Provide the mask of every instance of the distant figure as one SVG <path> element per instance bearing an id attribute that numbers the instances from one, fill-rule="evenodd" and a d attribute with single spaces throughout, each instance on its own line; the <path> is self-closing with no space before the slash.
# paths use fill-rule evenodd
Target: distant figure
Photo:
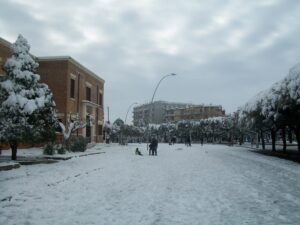
<path id="1" fill-rule="evenodd" d="M 190 135 L 187 135 L 186 137 L 185 144 L 186 146 L 191 147 L 191 140 Z"/>
<path id="2" fill-rule="evenodd" d="M 108 134 L 106 134 L 106 144 L 109 144 L 110 142 L 110 135 Z"/>
<path id="3" fill-rule="evenodd" d="M 142 155 L 142 154 L 138 148 L 136 148 L 135 153 L 137 155 L 143 156 Z"/>
<path id="4" fill-rule="evenodd" d="M 149 155 L 157 155 L 158 142 L 156 138 L 153 137 L 149 146 Z"/>
<path id="5" fill-rule="evenodd" d="M 173 146 L 176 142 L 176 136 L 173 136 L 171 139 Z"/>
<path id="6" fill-rule="evenodd" d="M 201 146 L 203 146 L 203 141 L 204 143 L 203 136 L 200 141 L 201 141 Z"/>

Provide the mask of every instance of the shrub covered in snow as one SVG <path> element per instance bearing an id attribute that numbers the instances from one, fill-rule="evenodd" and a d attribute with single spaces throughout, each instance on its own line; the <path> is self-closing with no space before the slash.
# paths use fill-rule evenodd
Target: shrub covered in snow
<path id="1" fill-rule="evenodd" d="M 86 151 L 87 147 L 87 141 L 84 137 L 80 136 L 78 136 L 73 138 L 72 138 L 69 145 L 71 153 L 72 152 L 82 152 Z"/>
<path id="2" fill-rule="evenodd" d="M 46 155 L 54 155 L 55 153 L 55 147 L 53 143 L 48 143 L 44 148 L 43 154 Z"/>
<path id="3" fill-rule="evenodd" d="M 57 146 L 57 154 L 66 154 L 66 150 L 67 151 L 65 147 L 62 145 L 61 146 Z"/>

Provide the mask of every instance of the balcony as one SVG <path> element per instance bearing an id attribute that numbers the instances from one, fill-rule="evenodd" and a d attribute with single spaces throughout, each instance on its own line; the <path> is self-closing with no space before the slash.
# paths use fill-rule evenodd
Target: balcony
<path id="1" fill-rule="evenodd" d="M 90 106 L 94 108 L 102 108 L 102 106 L 93 102 L 86 100 L 82 100 L 82 103 L 87 106 Z"/>

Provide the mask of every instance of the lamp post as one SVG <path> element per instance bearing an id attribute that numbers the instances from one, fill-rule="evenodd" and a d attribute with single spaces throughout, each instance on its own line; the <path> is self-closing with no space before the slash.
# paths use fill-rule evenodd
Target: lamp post
<path id="1" fill-rule="evenodd" d="M 124 126 L 123 124 L 125 130 L 125 127 L 127 119 L 127 118 L 130 108 L 134 105 L 139 103 L 135 102 L 133 103 L 130 105 L 129 105 L 126 115 L 124 122 Z M 127 143 L 123 142 L 123 132 L 121 129 L 121 135 L 120 140 L 121 138 L 120 144 L 125 144 Z"/>
<path id="2" fill-rule="evenodd" d="M 163 77 L 161 79 L 158 83 L 156 87 L 151 100 L 151 104 L 152 104 L 157 90 L 159 86 L 162 81 L 163 80 L 167 77 L 171 76 L 175 76 L 176 74 L 175 73 L 171 73 L 171 74 L 166 75 Z"/>
<path id="3" fill-rule="evenodd" d="M 148 125 L 148 129 L 149 129 L 150 117 L 152 122 L 153 117 L 152 119 L 153 102 L 156 92 L 161 82 L 166 78 L 170 76 L 174 76 L 177 74 L 173 73 L 170 73 L 172 74 L 168 74 L 162 77 L 156 86 L 156 87 L 152 96 L 151 102 L 150 105 L 149 114 Z M 149 132 L 148 139 L 149 139 L 151 132 L 150 134 L 150 129 Z M 147 145 L 147 150 L 148 148 L 148 143 Z"/>
<path id="4" fill-rule="evenodd" d="M 131 104 L 128 108 L 124 122 L 125 125 L 126 123 L 127 118 L 130 108 L 134 105 L 139 103 L 135 102 Z"/>

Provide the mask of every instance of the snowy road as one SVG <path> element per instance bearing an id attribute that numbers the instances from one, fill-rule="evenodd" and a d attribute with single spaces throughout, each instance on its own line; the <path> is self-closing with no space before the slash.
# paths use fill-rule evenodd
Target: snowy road
<path id="1" fill-rule="evenodd" d="M 0 224 L 24 224 L 28 225 L 35 224 L 44 225 L 61 224 L 134 225 L 191 225 L 195 224 L 204 225 L 233 225 L 254 224 L 269 225 L 283 224 L 296 225 L 300 223 L 300 164 L 256 154 L 239 148 L 216 145 L 195 145 L 190 148 L 180 145 L 171 146 L 160 144 L 157 157 L 153 156 L 134 156 L 134 150 L 137 145 L 145 153 L 145 144 L 124 146 L 114 145 L 102 148 L 107 153 L 72 159 L 54 164 L 27 166 L 23 166 L 19 169 L 10 171 L 0 172 Z"/>

